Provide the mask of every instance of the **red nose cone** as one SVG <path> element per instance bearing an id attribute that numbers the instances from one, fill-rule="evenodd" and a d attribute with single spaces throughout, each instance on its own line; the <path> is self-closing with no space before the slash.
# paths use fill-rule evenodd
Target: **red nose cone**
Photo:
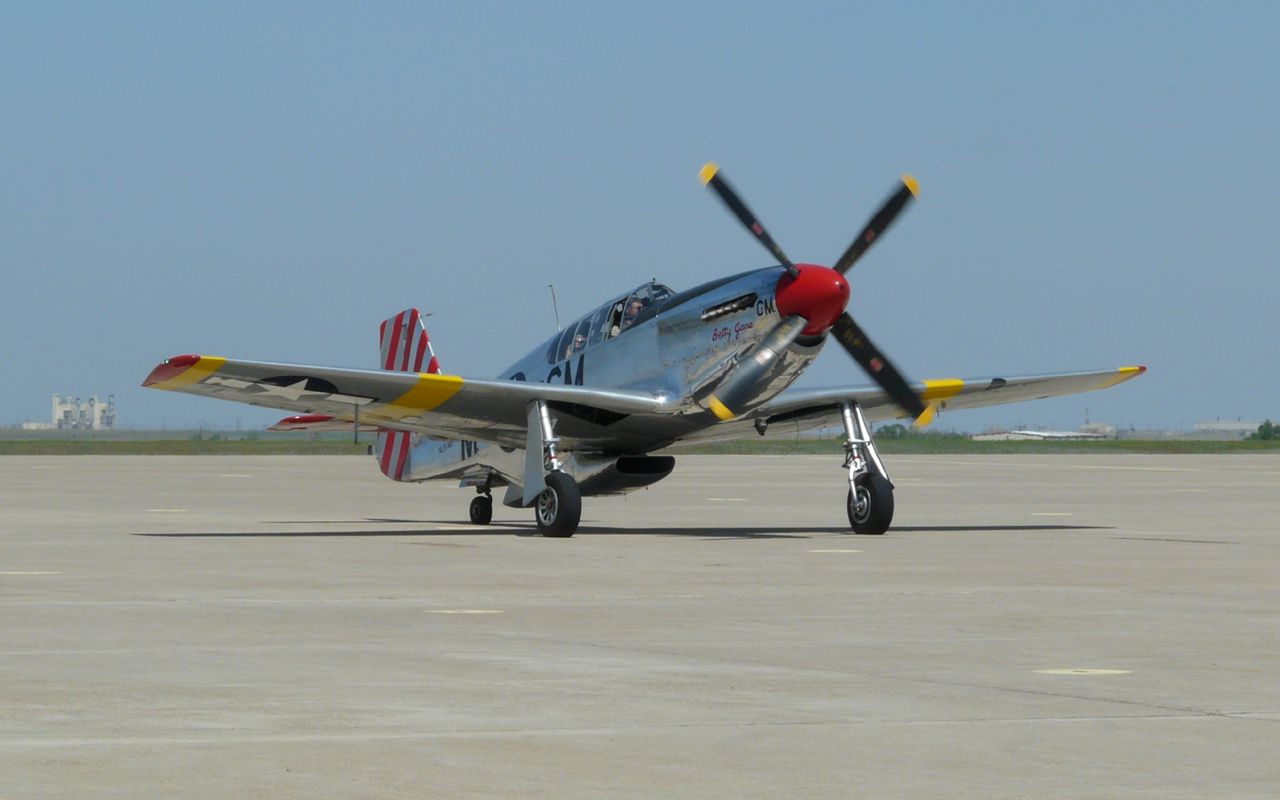
<path id="1" fill-rule="evenodd" d="M 798 264 L 799 276 L 794 278 L 784 273 L 776 286 L 776 307 L 783 317 L 798 315 L 803 317 L 809 322 L 803 331 L 803 335 L 816 335 L 828 330 L 845 310 L 850 296 L 849 284 L 841 274 L 830 268 L 812 264 Z"/>

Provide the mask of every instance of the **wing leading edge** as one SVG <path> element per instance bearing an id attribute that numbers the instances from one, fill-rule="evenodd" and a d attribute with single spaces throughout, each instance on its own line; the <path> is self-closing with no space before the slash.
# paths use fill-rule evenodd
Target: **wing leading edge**
<path id="1" fill-rule="evenodd" d="M 186 355 L 169 358 L 154 369 L 142 386 L 309 414 L 325 414 L 339 420 L 355 420 L 357 413 L 361 424 L 448 438 L 479 440 L 512 447 L 525 446 L 526 408 L 530 400 L 540 399 L 556 406 L 560 420 L 556 432 L 566 439 L 607 440 L 609 426 L 632 415 L 672 413 L 665 397 L 638 392 L 513 381 L 473 380 L 451 375 L 364 370 L 236 360 L 213 356 Z"/>

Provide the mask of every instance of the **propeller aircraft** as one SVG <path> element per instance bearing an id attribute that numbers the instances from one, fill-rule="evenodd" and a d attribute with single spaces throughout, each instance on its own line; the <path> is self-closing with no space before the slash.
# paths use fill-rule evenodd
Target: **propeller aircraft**
<path id="1" fill-rule="evenodd" d="M 722 277 L 680 292 L 653 281 L 614 297 L 570 324 L 491 381 L 441 373 L 421 312 L 411 307 L 385 320 L 380 328 L 381 370 L 366 370 L 238 360 L 202 355 L 177 355 L 156 366 L 142 386 L 294 411 L 272 430 L 376 430 L 375 453 L 382 472 L 395 481 L 455 480 L 476 492 L 469 509 L 470 521 L 483 526 L 492 520 L 494 490 L 503 489 L 503 505 L 531 509 L 543 536 L 571 537 L 579 526 L 583 496 L 623 493 L 653 484 L 671 474 L 676 459 L 660 452 L 677 443 L 720 441 L 838 427 L 844 431 L 843 460 L 849 486 L 845 509 L 853 533 L 884 534 L 894 513 L 893 485 L 874 442 L 869 422 L 904 417 L 926 426 L 939 410 L 980 407 L 1107 388 L 1144 373 L 1145 366 L 1025 377 L 909 381 L 850 316 L 848 273 L 920 192 L 916 180 L 907 174 L 832 267 L 792 262 L 713 163 L 701 169 L 701 179 L 778 264 Z M 788 390 L 830 340 L 844 350 L 876 384 L 871 387 Z"/>

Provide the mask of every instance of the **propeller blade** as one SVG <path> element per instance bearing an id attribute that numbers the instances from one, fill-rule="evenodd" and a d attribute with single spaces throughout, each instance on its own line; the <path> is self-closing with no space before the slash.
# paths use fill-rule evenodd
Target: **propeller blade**
<path id="1" fill-rule="evenodd" d="M 915 178 L 909 175 L 901 176 L 903 186 L 893 193 L 873 216 L 853 242 L 832 268 L 844 275 L 870 247 L 893 223 L 906 206 L 908 202 L 918 195 L 919 185 Z"/>
<path id="2" fill-rule="evenodd" d="M 713 189 L 724 203 L 753 236 L 784 266 L 792 277 L 798 277 L 799 271 L 772 238 L 750 209 L 745 204 L 726 180 L 719 175 L 719 166 L 709 161 L 701 169 L 699 175 L 703 183 Z"/>
<path id="3" fill-rule="evenodd" d="M 708 406 L 717 417 L 726 421 L 735 418 L 755 392 L 759 380 L 763 378 L 770 366 L 781 352 L 800 336 L 807 323 L 806 318 L 793 314 L 779 322 L 737 366 L 708 399 Z"/>
<path id="4" fill-rule="evenodd" d="M 911 388 L 900 372 L 869 339 L 846 311 L 837 320 L 831 330 L 833 336 L 865 371 L 907 415 L 918 420 L 921 426 L 928 424 L 932 417 L 922 417 L 929 410 Z"/>

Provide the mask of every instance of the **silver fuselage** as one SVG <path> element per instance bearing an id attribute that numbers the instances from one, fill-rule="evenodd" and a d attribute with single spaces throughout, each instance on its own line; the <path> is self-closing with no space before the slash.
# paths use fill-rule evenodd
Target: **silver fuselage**
<path id="1" fill-rule="evenodd" d="M 784 270 L 778 266 L 742 273 L 673 295 L 612 337 L 591 340 L 574 352 L 562 331 L 503 371 L 499 378 L 643 391 L 666 399 L 678 411 L 673 414 L 628 416 L 609 425 L 620 447 L 611 453 L 575 448 L 571 437 L 564 440 L 560 448 L 566 469 L 582 482 L 614 465 L 619 456 L 637 456 L 659 450 L 688 433 L 720 422 L 701 403 L 743 357 L 781 320 L 775 302 L 776 285 Z M 507 485 L 519 484 L 525 453 L 480 443 L 423 438 L 412 447 L 409 480 L 456 477 L 477 486 L 496 472 Z M 790 386 L 820 351 L 826 336 L 802 338 L 784 352 L 757 385 L 751 408 L 765 402 Z M 565 328 L 571 335 L 575 325 L 591 320 L 591 313 Z M 600 308 L 599 313 L 628 296 L 623 295 Z"/>

